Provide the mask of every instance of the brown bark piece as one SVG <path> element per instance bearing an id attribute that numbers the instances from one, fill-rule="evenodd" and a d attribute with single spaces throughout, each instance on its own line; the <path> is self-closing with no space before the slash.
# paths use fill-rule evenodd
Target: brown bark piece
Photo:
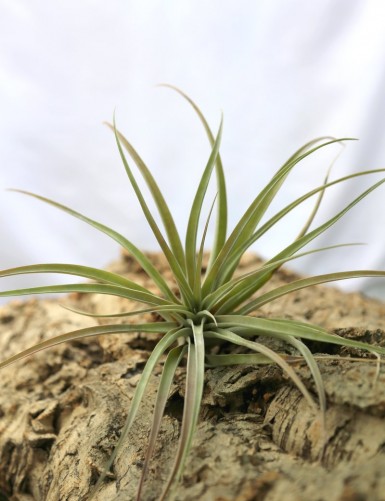
<path id="1" fill-rule="evenodd" d="M 325 434 L 317 414 L 311 410 L 298 392 L 276 366 L 243 366 L 207 369 L 201 418 L 182 481 L 174 493 L 177 501 L 380 501 L 385 499 L 385 371 L 375 380 L 376 365 L 372 362 L 325 361 L 320 362 L 328 399 Z M 37 354 L 1 371 L 0 416 L 0 501 L 76 501 L 88 499 L 89 493 L 118 438 L 137 383 L 144 365 L 159 336 L 134 333 L 95 338 L 64 344 Z M 139 307 L 122 299 L 103 296 L 75 294 L 63 299 L 14 301 L 0 309 L 0 352 L 3 359 L 42 340 L 64 332 L 111 321 L 80 316 L 59 307 L 64 302 L 78 308 L 100 313 L 127 311 Z M 385 305 L 357 294 L 346 294 L 329 287 L 314 287 L 284 297 L 265 306 L 260 313 L 269 316 L 307 320 L 349 337 L 385 345 Z M 134 427 L 96 501 L 132 500 L 142 467 L 152 416 L 153 404 L 160 372 L 160 367 L 154 375 Z M 166 480 L 177 445 L 184 394 L 182 368 L 178 373 L 146 484 L 144 497 L 146 501 L 157 500 Z M 110 268 L 154 289 L 139 266 L 126 254 Z M 324 353 L 355 354 L 350 350 L 314 344 L 311 349 Z M 314 391 L 313 381 L 305 365 L 300 363 L 295 368 L 310 390 Z M 291 280 L 294 275 L 282 269 L 273 279 L 275 286 Z M 244 273 L 259 262 L 255 256 L 247 256 L 240 265 Z M 154 254 L 150 257 L 161 267 L 166 278 L 170 278 L 163 256 Z M 136 323 L 153 319 L 150 313 L 132 319 Z"/>

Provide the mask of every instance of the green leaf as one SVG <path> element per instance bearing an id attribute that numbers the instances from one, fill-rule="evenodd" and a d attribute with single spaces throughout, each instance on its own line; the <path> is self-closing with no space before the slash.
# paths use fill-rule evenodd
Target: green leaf
<path id="1" fill-rule="evenodd" d="M 237 365 L 260 365 L 271 364 L 273 363 L 271 359 L 265 355 L 259 354 L 220 354 L 218 355 L 206 354 L 206 365 L 210 367 L 219 367 Z M 281 354 L 279 355 L 283 358 L 285 358 L 285 355 Z"/>
<path id="2" fill-rule="evenodd" d="M 170 249 L 148 207 L 129 165 L 124 153 L 115 123 L 115 116 L 113 124 L 116 141 L 123 164 L 130 182 L 134 190 L 143 212 L 148 223 L 163 252 L 178 283 L 182 295 L 185 298 L 186 302 L 191 304 L 192 300 L 192 291 L 181 267 L 178 261 Z"/>
<path id="3" fill-rule="evenodd" d="M 260 238 L 272 227 L 280 220 L 299 205 L 317 193 L 324 192 L 327 188 L 357 177 L 385 172 L 385 169 L 377 169 L 373 170 L 363 171 L 339 178 L 335 180 L 322 185 L 310 191 L 297 199 L 281 210 L 266 222 L 245 241 L 242 247 L 239 251 L 241 255 L 247 251 L 253 243 L 254 243 Z M 231 267 L 236 260 L 237 256 L 235 255 L 228 259 L 228 266 Z"/>
<path id="4" fill-rule="evenodd" d="M 186 235 L 186 241 L 185 245 L 186 249 L 186 266 L 190 283 L 194 283 L 194 279 L 196 271 L 196 246 L 199 220 L 204 199 L 219 150 L 222 133 L 223 122 L 223 118 L 222 118 L 216 139 L 205 169 L 200 181 L 192 206 L 189 218 Z"/>
<path id="5" fill-rule="evenodd" d="M 296 348 L 303 357 L 307 364 L 309 368 L 315 383 L 316 388 L 319 399 L 320 409 L 321 411 L 322 427 L 324 431 L 326 428 L 325 422 L 326 414 L 326 396 L 325 389 L 321 373 L 318 365 L 315 358 L 312 353 L 309 349 L 303 342 L 299 340 L 294 337 L 289 337 L 284 340 L 289 343 Z"/>
<path id="6" fill-rule="evenodd" d="M 11 189 L 10 191 L 24 194 L 49 204 L 90 225 L 110 237 L 129 252 L 140 265 L 148 276 L 151 278 L 165 296 L 174 301 L 178 301 L 159 272 L 152 264 L 148 258 L 139 249 L 123 236 L 114 230 L 83 215 L 63 205 L 41 196 L 27 191 Z"/>
<path id="7" fill-rule="evenodd" d="M 350 139 L 346 138 L 336 140 L 334 139 L 313 148 L 310 147 L 325 138 L 319 138 L 308 143 L 295 153 L 278 171 L 267 185 L 257 196 L 246 211 L 227 240 L 211 269 L 207 277 L 203 286 L 203 295 L 206 295 L 216 287 L 219 286 L 230 278 L 235 269 L 242 254 L 241 250 L 244 244 L 252 234 L 288 175 L 297 163 L 319 149 L 334 143 Z M 228 266 L 231 261 L 232 265 Z"/>
<path id="8" fill-rule="evenodd" d="M 258 279 L 266 275 L 266 272 L 274 271 L 281 265 L 293 260 L 312 254 L 328 250 L 332 250 L 344 247 L 358 245 L 364 245 L 361 243 L 351 243 L 347 244 L 341 244 L 319 248 L 296 254 L 280 260 L 270 262 L 261 266 L 256 270 L 240 276 L 226 283 L 205 298 L 204 307 L 211 309 L 217 313 L 225 313 L 233 310 L 233 304 L 239 304 L 239 297 L 240 293 L 246 293 L 246 291 L 253 290 Z"/>
<path id="9" fill-rule="evenodd" d="M 364 277 L 376 277 L 385 278 L 385 271 L 363 270 L 353 270 L 351 271 L 330 273 L 297 280 L 274 289 L 266 293 L 251 301 L 237 311 L 237 313 L 244 315 L 249 313 L 278 298 L 295 291 L 312 286 L 342 280 Z"/>
<path id="10" fill-rule="evenodd" d="M 327 221 L 323 224 L 296 240 L 273 258 L 266 264 L 291 256 L 333 225 L 352 208 L 360 201 L 378 187 L 385 182 L 385 178 L 384 178 L 373 185 L 362 193 L 335 216 Z M 237 303 L 232 306 L 234 307 L 242 303 L 251 296 L 254 292 L 258 290 L 270 279 L 272 272 L 268 272 L 255 282 L 255 286 L 252 288 L 239 295 Z M 248 306 L 241 308 L 240 312 L 245 313 L 253 310 L 254 308 L 251 309 Z"/>
<path id="11" fill-rule="evenodd" d="M 152 426 L 151 429 L 145 459 L 139 484 L 136 497 L 136 501 L 140 501 L 142 493 L 144 481 L 147 474 L 150 461 L 154 451 L 157 438 L 159 434 L 161 423 L 172 383 L 175 375 L 175 372 L 187 350 L 187 345 L 183 346 L 179 346 L 171 350 L 168 355 L 164 366 L 158 390 L 155 406 Z"/>
<path id="12" fill-rule="evenodd" d="M 203 322 L 198 327 L 190 321 L 191 328 L 193 332 L 194 344 L 189 343 L 186 383 L 186 392 L 183 412 L 181 432 L 175 459 L 169 478 L 159 501 L 163 501 L 167 495 L 174 482 L 178 481 L 183 469 L 186 457 L 191 447 L 192 440 L 197 423 L 200 409 L 204 383 L 204 347 Z"/>
<path id="13" fill-rule="evenodd" d="M 227 221 L 228 217 L 227 212 L 227 199 L 225 178 L 220 154 L 219 151 L 215 162 L 218 193 L 218 208 L 216 220 L 216 231 L 209 262 L 208 265 L 208 270 L 210 269 L 214 260 L 216 259 L 226 240 L 227 226 Z M 215 139 L 213 134 L 202 112 L 192 99 L 177 87 L 167 84 L 160 84 L 161 87 L 169 88 L 175 91 L 185 99 L 192 107 L 198 116 L 205 130 L 212 149 L 214 147 Z"/>
<path id="14" fill-rule="evenodd" d="M 80 284 L 68 284 L 47 286 L 27 288 L 4 291 L 0 292 L 0 297 L 5 297 L 34 294 L 61 293 L 70 293 L 74 292 L 87 293 L 93 293 L 111 295 L 125 298 L 148 304 L 163 305 L 170 305 L 170 302 L 151 293 L 118 286 L 103 284 L 82 283 Z"/>
<path id="15" fill-rule="evenodd" d="M 175 323 L 170 323 L 163 322 L 159 323 L 133 324 L 104 325 L 86 328 L 69 332 L 41 342 L 1 362 L 0 363 L 0 369 L 35 353 L 62 343 L 89 337 L 107 334 L 115 334 L 133 332 L 160 333 L 166 333 L 172 329 L 175 329 L 176 325 Z"/>
<path id="16" fill-rule="evenodd" d="M 124 442 L 131 428 L 136 416 L 145 391 L 152 373 L 156 365 L 166 350 L 170 347 L 179 339 L 187 338 L 191 332 L 191 328 L 176 328 L 166 333 L 153 350 L 144 368 L 135 391 L 126 420 L 119 439 L 112 454 L 109 458 L 108 462 L 104 465 L 103 471 L 90 495 L 90 499 L 92 499 L 105 478 Z"/>
<path id="17" fill-rule="evenodd" d="M 240 315 L 219 315 L 216 317 L 217 323 L 220 328 L 233 329 L 237 327 L 242 329 L 238 332 L 243 336 L 266 336 L 280 339 L 284 339 L 284 336 L 292 336 L 296 338 L 312 340 L 313 341 L 334 344 L 354 348 L 363 349 L 369 352 L 385 355 L 385 348 L 345 338 L 328 332 L 327 330 L 312 324 L 290 320 L 282 320 L 267 318 L 259 318 Z M 213 324 L 207 327 L 214 329 L 215 325 Z"/>
<path id="18" fill-rule="evenodd" d="M 237 365 L 265 365 L 274 363 L 273 361 L 264 355 L 246 353 L 248 354 L 220 354 L 216 355 L 210 354 L 206 354 L 206 367 L 219 367 Z M 374 359 L 354 357 L 344 357 L 336 355 L 312 355 L 314 359 L 320 361 L 330 361 L 328 360 L 338 361 L 357 362 L 366 363 L 385 364 L 385 360 L 382 359 L 378 360 L 378 358 Z M 301 356 L 288 355 L 285 353 L 276 353 L 280 356 L 288 363 L 291 364 L 306 363 L 306 360 Z M 252 335 L 251 330 L 248 335 Z M 373 355 L 378 356 L 374 352 Z"/>
<path id="19" fill-rule="evenodd" d="M 179 235 L 173 218 L 166 202 L 154 178 L 144 162 L 131 144 L 119 130 L 115 130 L 120 140 L 124 147 L 136 164 L 148 186 L 156 204 L 169 240 L 171 248 L 180 266 L 183 267 L 185 263 L 185 258 L 183 249 Z M 108 123 L 105 124 L 114 132 L 114 126 Z"/>
<path id="20" fill-rule="evenodd" d="M 287 374 L 303 395 L 313 409 L 317 409 L 312 397 L 292 367 L 279 355 L 274 351 L 262 344 L 244 339 L 228 329 L 219 328 L 209 332 L 211 337 L 227 341 L 237 345 L 242 346 L 262 354 L 271 359 L 275 363 L 283 369 Z"/>
<path id="21" fill-rule="evenodd" d="M 328 170 L 324 180 L 323 187 L 320 191 L 317 198 L 314 206 L 305 223 L 305 224 L 297 236 L 296 240 L 300 238 L 307 233 L 317 214 L 321 205 L 327 186 L 330 173 L 332 166 L 330 166 Z"/>
<path id="22" fill-rule="evenodd" d="M 0 271 L 0 277 L 3 277 L 22 274 L 39 273 L 51 273 L 66 274 L 78 276 L 112 284 L 143 292 L 150 293 L 147 289 L 132 281 L 120 275 L 106 271 L 90 267 L 78 265 L 50 263 L 48 264 L 40 264 L 24 266 L 9 269 Z"/>
<path id="23" fill-rule="evenodd" d="M 212 213 L 214 206 L 216 198 L 215 197 L 209 212 L 205 225 L 197 258 L 196 267 L 196 272 L 195 276 L 193 289 L 194 293 L 194 296 L 196 304 L 201 304 L 201 287 L 202 265 L 204 250 L 204 248 L 207 232 Z"/>
<path id="24" fill-rule="evenodd" d="M 179 316 L 183 314 L 186 317 L 192 316 L 192 313 L 187 310 L 186 311 L 182 305 L 171 305 L 155 306 L 138 310 L 107 314 L 98 314 L 78 309 L 61 304 L 60 306 L 65 309 L 72 312 L 77 314 L 94 318 L 111 318 L 126 317 L 138 315 L 143 315 L 144 313 L 148 313 L 155 312 L 160 314 L 160 315 L 165 313 L 174 314 L 180 320 L 183 318 Z"/>

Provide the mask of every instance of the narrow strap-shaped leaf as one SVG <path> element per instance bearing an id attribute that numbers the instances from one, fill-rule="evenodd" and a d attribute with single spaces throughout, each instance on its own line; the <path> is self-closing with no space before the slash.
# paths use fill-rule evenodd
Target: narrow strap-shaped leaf
<path id="1" fill-rule="evenodd" d="M 123 236 L 114 230 L 85 216 L 78 212 L 73 210 L 66 206 L 44 197 L 27 191 L 11 189 L 11 191 L 27 195 L 51 205 L 90 225 L 110 237 L 129 252 L 140 265 L 148 276 L 151 278 L 165 296 L 174 301 L 178 302 L 175 296 L 160 273 L 153 265 L 143 252 L 142 252 L 133 244 Z"/>
<path id="2" fill-rule="evenodd" d="M 300 238 L 307 233 L 317 214 L 321 205 L 327 186 L 331 170 L 332 167 L 336 159 L 335 159 L 332 164 L 329 168 L 326 175 L 324 180 L 323 187 L 320 191 L 316 199 L 314 206 L 307 219 L 304 225 L 301 229 L 296 239 Z"/>
<path id="3" fill-rule="evenodd" d="M 188 276 L 191 284 L 193 283 L 196 270 L 196 247 L 198 228 L 202 206 L 211 176 L 218 155 L 222 134 L 223 122 L 223 118 L 222 116 L 219 129 L 207 164 L 202 176 L 192 205 L 187 228 L 185 249 L 186 253 L 186 264 Z"/>
<path id="4" fill-rule="evenodd" d="M 275 270 L 280 266 L 288 262 L 305 256 L 324 251 L 337 249 L 350 246 L 365 245 L 361 243 L 349 243 L 347 244 L 339 244 L 315 249 L 290 256 L 277 261 L 271 261 L 267 264 L 265 264 L 253 271 L 231 280 L 206 297 L 204 302 L 204 306 L 209 309 L 213 309 L 217 313 L 223 313 L 228 311 L 232 311 L 232 302 L 237 300 L 238 294 L 240 292 L 244 292 L 247 290 L 253 290 L 256 280 L 267 272 Z"/>
<path id="5" fill-rule="evenodd" d="M 117 133 L 121 142 L 126 150 L 134 161 L 142 175 L 150 191 L 157 206 L 160 215 L 172 250 L 181 267 L 183 267 L 185 262 L 185 257 L 181 241 L 173 218 L 166 202 L 154 178 L 144 162 L 132 145 L 118 129 Z M 105 124 L 114 132 L 114 126 L 108 123 Z"/>
<path id="6" fill-rule="evenodd" d="M 292 336 L 296 338 L 306 339 L 314 341 L 361 349 L 374 353 L 385 355 L 385 348 L 354 340 L 345 338 L 329 332 L 324 328 L 311 324 L 286 319 L 282 320 L 267 318 L 261 318 L 239 315 L 218 315 L 216 318 L 218 327 L 232 329 L 236 326 L 246 329 L 238 331 L 241 336 L 253 336 L 257 335 L 283 339 L 282 336 Z M 213 324 L 208 326 L 215 331 L 215 325 Z"/>
<path id="7" fill-rule="evenodd" d="M 180 288 L 181 293 L 185 298 L 187 302 L 192 302 L 192 292 L 182 269 L 178 261 L 170 249 L 149 209 L 130 167 L 124 153 L 120 138 L 116 129 L 115 118 L 114 116 L 114 124 L 113 124 L 117 146 L 128 177 L 141 207 L 144 215 L 167 260 L 178 284 Z"/>
<path id="8" fill-rule="evenodd" d="M 267 264 L 271 263 L 273 261 L 281 259 L 292 255 L 302 248 L 333 225 L 347 213 L 352 208 L 359 202 L 382 184 L 385 182 L 385 178 L 384 178 L 373 185 L 362 193 L 336 215 L 315 229 L 296 240 L 279 253 L 271 260 Z M 243 303 L 255 291 L 259 290 L 261 286 L 269 280 L 272 272 L 268 272 L 258 280 L 257 280 L 253 289 L 246 291 L 238 296 L 237 304 L 232 306 L 234 307 Z M 245 310 L 243 307 L 241 311 L 243 313 L 251 311 L 247 305 Z"/>
<path id="9" fill-rule="evenodd" d="M 131 289 L 149 293 L 147 289 L 132 281 L 120 275 L 110 272 L 86 266 L 69 264 L 50 263 L 48 264 L 40 264 L 17 267 L 0 271 L 0 277 L 3 277 L 22 274 L 39 273 L 51 273 L 66 274 L 78 276 L 125 287 Z"/>
<path id="10" fill-rule="evenodd" d="M 196 303 L 199 304 L 201 303 L 201 287 L 202 265 L 204 251 L 204 247 L 207 233 L 209 224 L 216 199 L 218 197 L 215 197 L 209 212 L 205 225 L 197 258 L 196 267 L 196 272 L 193 289 L 194 293 L 194 298 Z"/>
<path id="11" fill-rule="evenodd" d="M 327 330 L 317 325 L 291 320 L 274 319 L 274 328 L 281 328 L 281 326 L 291 332 L 292 337 L 308 339 L 315 341 L 334 344 L 342 346 L 356 348 L 364 350 L 374 355 L 378 358 L 377 355 L 385 355 L 385 347 L 381 347 L 364 342 L 352 340 L 327 331 Z"/>
<path id="12" fill-rule="evenodd" d="M 216 325 L 216 319 L 215 317 L 210 311 L 206 310 L 201 310 L 196 314 L 196 318 L 199 319 L 203 320 L 205 322 L 207 319 L 212 320 Z"/>
<path id="13" fill-rule="evenodd" d="M 330 140 L 314 147 L 311 147 L 322 140 L 327 139 L 326 137 L 313 140 L 306 144 L 295 153 L 276 174 L 268 185 L 262 190 L 253 203 L 254 208 L 250 215 L 249 219 L 246 223 L 238 237 L 238 240 L 232 253 L 237 253 L 237 249 L 241 247 L 244 240 L 248 238 L 254 231 L 257 226 L 290 172 L 297 164 L 308 156 L 321 149 L 327 146 L 344 141 L 353 140 L 352 138 L 340 138 L 342 139 L 329 138 Z"/>
<path id="14" fill-rule="evenodd" d="M 316 410 L 316 406 L 312 397 L 307 389 L 292 367 L 279 355 L 274 351 L 267 347 L 257 342 L 247 340 L 227 329 L 219 328 L 214 330 L 213 329 L 214 338 L 221 339 L 237 345 L 242 346 L 262 354 L 271 359 L 275 363 L 282 368 L 282 369 L 290 378 L 308 402 L 311 407 Z"/>
<path id="15" fill-rule="evenodd" d="M 71 307 L 67 305 L 61 304 L 60 306 L 65 309 L 72 312 L 77 314 L 94 318 L 113 318 L 126 317 L 138 315 L 141 315 L 145 313 L 155 312 L 160 314 L 165 313 L 180 315 L 187 317 L 192 316 L 192 313 L 184 309 L 184 307 L 180 305 L 167 305 L 157 306 L 155 305 L 151 307 L 138 310 L 121 312 L 117 313 L 103 314 L 99 314 L 86 311 Z"/>
<path id="16" fill-rule="evenodd" d="M 291 171 L 299 162 L 320 149 L 333 144 L 348 140 L 353 140 L 350 138 L 345 138 L 337 139 L 333 138 L 321 144 L 314 146 L 315 144 L 329 138 L 323 137 L 310 141 L 297 151 L 281 168 L 273 177 L 270 183 L 261 191 L 253 202 L 250 207 L 249 217 L 245 218 L 241 232 L 237 239 L 240 243 L 244 240 L 243 235 L 247 237 L 252 234 L 284 182 Z M 236 246 L 240 245 L 237 242 Z"/>
<path id="17" fill-rule="evenodd" d="M 169 478 L 160 498 L 160 501 L 164 500 L 173 484 L 178 481 L 183 470 L 186 457 L 191 447 L 193 437 L 197 423 L 200 409 L 204 383 L 204 350 L 203 323 L 197 327 L 191 321 L 191 327 L 193 332 L 194 344 L 189 344 L 188 362 L 187 369 L 185 402 L 183 412 L 181 432 L 175 459 Z"/>
<path id="18" fill-rule="evenodd" d="M 298 339 L 292 336 L 282 335 L 277 335 L 276 337 L 293 346 L 299 351 L 310 370 L 315 383 L 319 399 L 322 421 L 323 428 L 325 428 L 326 400 L 326 395 L 321 373 L 315 358 L 307 346 Z M 253 364 L 268 364 L 272 362 L 272 360 L 265 356 L 260 354 L 256 355 L 245 355 L 222 355 L 222 357 L 228 357 L 228 360 L 217 355 L 211 356 L 206 356 L 206 360 L 210 360 L 215 365 L 227 365 L 231 362 L 232 365 L 238 362 L 242 364 L 248 363 Z M 298 357 L 294 357 L 286 355 L 278 355 L 288 363 L 292 363 L 298 361 Z"/>
<path id="19" fill-rule="evenodd" d="M 206 354 L 205 361 L 206 359 L 206 364 L 210 367 L 220 367 L 236 365 L 260 365 L 271 364 L 273 363 L 271 359 L 265 355 L 259 354 L 220 354 L 218 355 Z M 286 357 L 282 354 L 278 354 L 284 358 Z"/>
<path id="20" fill-rule="evenodd" d="M 5 297 L 34 294 L 61 293 L 70 293 L 74 292 L 87 293 L 93 293 L 111 295 L 125 298 L 148 304 L 163 305 L 169 305 L 170 302 L 151 293 L 108 284 L 80 283 L 82 284 L 67 284 L 57 285 L 26 288 L 4 291 L 0 292 L 0 297 Z"/>
<path id="21" fill-rule="evenodd" d="M 319 149 L 340 141 L 346 140 L 347 138 L 329 141 L 311 149 L 311 146 L 325 138 L 319 138 L 308 143 L 294 154 L 278 171 L 267 185 L 257 196 L 250 205 L 230 235 L 218 256 L 205 281 L 203 288 L 203 294 L 205 295 L 213 289 L 215 284 L 220 285 L 227 280 L 232 271 L 228 269 L 222 270 L 224 265 L 226 269 L 227 260 L 231 253 L 236 253 L 240 259 L 239 249 L 252 234 L 288 175 L 298 162 Z M 237 265 L 237 260 L 233 265 L 234 270 Z"/>
<path id="22" fill-rule="evenodd" d="M 206 366 L 211 367 L 219 367 L 237 365 L 262 365 L 275 363 L 272 360 L 265 356 L 260 354 L 252 354 L 248 353 L 246 354 L 228 354 L 206 355 Z M 313 355 L 312 353 L 314 359 L 320 361 L 330 361 L 328 360 L 368 363 L 366 362 L 378 364 L 378 359 L 373 359 L 353 357 L 343 357 L 335 355 Z M 287 362 L 293 364 L 306 363 L 302 356 L 293 356 L 282 353 L 277 353 Z M 384 364 L 385 360 L 380 359 L 380 364 Z M 210 334 L 207 334 L 207 338 L 210 338 Z"/>
<path id="23" fill-rule="evenodd" d="M 292 336 L 281 335 L 280 339 L 285 342 L 290 344 L 295 347 L 297 351 L 299 351 L 309 368 L 314 380 L 319 400 L 321 415 L 322 427 L 325 431 L 326 401 L 326 395 L 322 377 L 320 370 L 314 356 L 307 346 L 301 341 Z M 271 361 L 265 355 L 254 355 L 254 357 L 261 357 L 252 362 L 253 359 L 249 356 L 249 359 L 246 355 L 242 355 L 239 357 L 240 363 L 247 363 L 248 360 L 252 363 L 262 364 L 271 363 Z M 285 356 L 279 355 L 287 362 L 289 363 L 298 357 Z M 211 361 L 215 362 L 215 358 Z M 217 362 L 221 362 L 220 358 Z M 229 356 L 231 360 L 232 355 Z"/>
<path id="24" fill-rule="evenodd" d="M 210 269 L 212 264 L 218 255 L 226 240 L 228 214 L 227 213 L 227 198 L 225 178 L 220 153 L 218 152 L 215 165 L 216 171 L 218 198 L 218 206 L 216 221 L 216 231 L 208 265 L 208 270 Z M 213 134 L 202 112 L 193 100 L 177 87 L 167 84 L 160 84 L 160 86 L 169 88 L 175 91 L 185 99 L 192 107 L 196 113 L 204 128 L 212 148 L 214 147 L 215 139 Z"/>
<path id="25" fill-rule="evenodd" d="M 35 353 L 62 343 L 89 337 L 110 334 L 115 334 L 133 332 L 160 333 L 167 333 L 171 329 L 175 329 L 176 324 L 174 323 L 159 322 L 161 323 L 133 324 L 128 324 L 108 325 L 89 327 L 69 332 L 41 342 L 1 362 L 0 363 L 0 369 Z"/>
<path id="26" fill-rule="evenodd" d="M 136 501 L 140 501 L 141 499 L 144 482 L 148 471 L 149 464 L 155 448 L 157 438 L 159 434 L 161 423 L 175 373 L 175 372 L 187 350 L 187 345 L 179 346 L 171 350 L 168 355 L 164 366 L 158 389 L 155 405 L 152 425 L 149 438 L 148 445 L 136 497 Z"/>
<path id="27" fill-rule="evenodd" d="M 245 253 L 250 247 L 254 243 L 260 238 L 281 219 L 299 205 L 311 197 L 318 193 L 323 192 L 330 187 L 354 178 L 367 175 L 381 173 L 385 172 L 385 169 L 377 169 L 373 170 L 369 170 L 356 173 L 342 177 L 322 185 L 310 191 L 292 202 L 277 213 L 265 223 L 247 239 L 239 250 L 240 255 Z M 229 269 L 234 267 L 237 257 L 237 255 L 232 255 L 228 260 L 227 265 Z M 301 236 L 300 234 L 296 241 Z"/>
<path id="28" fill-rule="evenodd" d="M 326 401 L 326 396 L 325 389 L 322 376 L 319 367 L 315 358 L 312 353 L 309 349 L 303 342 L 296 338 L 291 336 L 285 339 L 285 341 L 293 345 L 303 357 L 303 358 L 308 366 L 313 378 L 316 388 L 319 400 L 320 407 L 322 420 L 322 427 L 325 431 Z"/>
<path id="29" fill-rule="evenodd" d="M 281 286 L 266 293 L 251 301 L 237 311 L 242 315 L 247 314 L 259 308 L 263 305 L 289 293 L 312 286 L 342 280 L 365 277 L 376 277 L 385 278 L 385 271 L 365 270 L 353 270 L 351 271 L 339 272 L 314 276 L 312 277 L 296 280 L 288 284 Z"/>
<path id="30" fill-rule="evenodd" d="M 179 328 L 168 331 L 165 335 L 158 343 L 151 353 L 149 358 L 146 363 L 132 399 L 129 411 L 119 439 L 108 461 L 104 466 L 103 471 L 90 495 L 91 500 L 106 477 L 107 473 L 110 469 L 115 458 L 127 437 L 136 416 L 152 373 L 156 365 L 166 350 L 174 344 L 178 339 L 188 337 L 191 332 L 190 328 Z"/>

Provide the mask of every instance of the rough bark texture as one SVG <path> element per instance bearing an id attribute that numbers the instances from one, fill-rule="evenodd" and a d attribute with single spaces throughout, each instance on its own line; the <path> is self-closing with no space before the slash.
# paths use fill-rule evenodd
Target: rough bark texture
<path id="1" fill-rule="evenodd" d="M 201 418 L 183 478 L 173 496 L 180 501 L 344 501 L 385 500 L 385 375 L 383 370 L 375 384 L 376 365 L 369 362 L 323 361 L 320 365 L 325 382 L 328 401 L 326 436 L 322 433 L 319 420 L 298 392 L 277 367 L 271 366 L 208 369 Z M 0 500 L 24 501 L 41 500 L 86 500 L 102 466 L 117 440 L 142 368 L 158 336 L 136 333 L 101 337 L 58 346 L 38 354 L 1 371 L 0 418 Z M 13 301 L 0 310 L 0 351 L 2 359 L 42 340 L 64 332 L 109 321 L 79 316 L 60 308 L 60 302 L 99 313 L 125 311 L 136 306 L 115 298 L 76 294 L 60 300 L 43 300 Z M 356 294 L 345 294 L 333 288 L 314 287 L 287 296 L 264 307 L 263 314 L 310 321 L 346 336 L 385 346 L 385 305 Z M 113 472 L 95 501 L 133 500 L 145 452 L 159 372 L 154 377 L 130 437 L 114 464 Z M 183 404 L 184 374 L 181 368 L 170 400 L 144 494 L 144 500 L 156 500 L 167 477 L 177 443 Z M 127 254 L 110 268 L 148 285 L 146 276 Z M 316 352 L 350 355 L 354 351 L 312 343 L 311 349 Z M 300 363 L 296 368 L 310 389 L 315 390 L 308 370 Z M 273 279 L 276 284 L 293 280 L 294 275 L 282 270 Z M 242 263 L 243 271 L 257 262 L 257 257 L 248 256 Z M 154 254 L 153 259 L 168 273 L 162 257 Z M 142 322 L 143 318 L 132 317 L 132 322 Z"/>

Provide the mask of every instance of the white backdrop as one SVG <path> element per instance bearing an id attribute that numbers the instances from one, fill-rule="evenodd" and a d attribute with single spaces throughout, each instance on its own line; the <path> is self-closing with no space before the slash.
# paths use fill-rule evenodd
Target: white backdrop
<path id="1" fill-rule="evenodd" d="M 334 169 L 333 177 L 365 168 L 385 168 L 385 4 L 380 0 L 245 1 L 209 0 L 148 0 L 144 1 L 102 0 L 0 0 L 0 268 L 43 262 L 67 262 L 104 266 L 118 255 L 118 245 L 78 221 L 28 197 L 5 191 L 9 187 L 26 189 L 53 198 L 121 231 L 140 248 L 157 249 L 121 167 L 113 135 L 101 122 L 110 119 L 116 107 L 118 125 L 136 147 L 154 173 L 176 215 L 177 224 L 183 231 L 196 184 L 210 152 L 206 138 L 192 111 L 175 93 L 154 86 L 165 81 L 180 87 L 198 102 L 215 131 L 218 127 L 221 109 L 224 113 L 224 135 L 221 151 L 228 183 L 232 227 L 262 186 L 295 149 L 311 138 L 322 135 L 358 137 L 361 141 L 348 144 Z M 309 274 L 359 268 L 385 269 L 385 186 L 380 188 L 312 246 L 349 242 L 367 242 L 365 247 L 339 250 L 293 262 L 291 267 Z M 274 208 L 279 208 L 319 183 L 339 148 L 315 156 L 290 176 Z M 299 232 L 310 206 L 306 206 L 256 246 L 254 250 L 269 258 Z M 330 191 L 317 221 L 324 221 L 370 183 L 362 179 Z M 385 280 L 344 282 L 343 286 L 385 296 Z M 1 289 L 22 284 L 50 283 L 54 280 L 44 277 L 2 281 Z"/>

